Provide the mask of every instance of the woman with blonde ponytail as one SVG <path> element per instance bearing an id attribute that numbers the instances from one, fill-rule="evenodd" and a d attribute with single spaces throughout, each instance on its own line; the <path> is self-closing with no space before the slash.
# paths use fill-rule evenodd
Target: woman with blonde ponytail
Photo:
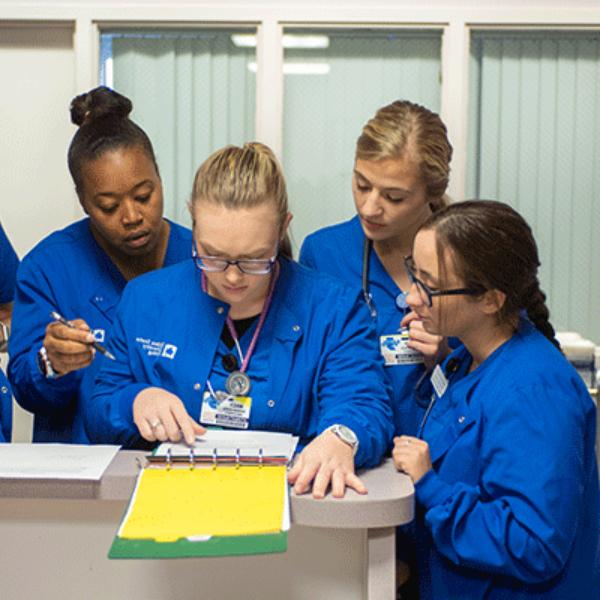
<path id="1" fill-rule="evenodd" d="M 418 318 L 409 311 L 405 298 L 409 283 L 402 266 L 402 259 L 410 251 L 416 231 L 431 214 L 449 203 L 445 195 L 448 184 L 452 151 L 445 126 L 438 115 L 424 107 L 406 100 L 400 100 L 380 109 L 365 125 L 357 142 L 352 183 L 352 189 L 357 215 L 349 221 L 321 229 L 306 238 L 300 253 L 300 261 L 317 270 L 331 274 L 356 287 L 362 286 L 363 295 L 374 318 L 380 339 L 380 351 L 385 363 L 385 371 L 393 390 L 392 402 L 396 432 L 414 434 L 425 410 L 415 391 L 425 372 L 449 351 L 444 339 L 426 332 Z"/>
<path id="2" fill-rule="evenodd" d="M 559 351 L 537 276 L 539 264 L 537 248 L 530 228 L 520 215 L 506 204 L 490 201 L 471 201 L 454 204 L 430 217 L 416 234 L 412 254 L 405 263 L 411 285 L 407 301 L 431 334 L 456 337 L 462 343 L 434 372 L 427 386 L 431 401 L 418 436 L 397 436 L 393 455 L 396 467 L 414 479 L 418 507 L 417 534 L 421 599 L 501 600 L 532 600 L 597 599 L 600 591 L 600 499 L 595 444 L 596 408 L 580 376 Z"/>
<path id="3" fill-rule="evenodd" d="M 355 474 L 355 467 L 374 466 L 380 461 L 392 438 L 391 412 L 373 324 L 359 293 L 339 281 L 292 262 L 286 233 L 291 219 L 283 175 L 274 154 L 263 144 L 251 143 L 241 147 L 229 146 L 214 153 L 200 166 L 195 177 L 190 205 L 193 224 L 192 260 L 129 285 L 119 308 L 110 348 L 117 360 L 105 361 L 85 420 L 91 437 L 95 442 L 114 442 L 133 449 L 183 437 L 188 444 L 208 426 L 285 431 L 299 436 L 301 452 L 288 476 L 297 494 L 310 489 L 316 498 L 323 498 L 330 484 L 334 496 L 343 496 L 347 485 L 365 494 L 365 487 Z"/>

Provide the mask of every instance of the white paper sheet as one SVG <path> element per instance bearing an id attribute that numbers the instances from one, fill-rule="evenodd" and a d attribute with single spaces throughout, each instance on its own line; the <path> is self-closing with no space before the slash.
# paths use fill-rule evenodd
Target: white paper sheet
<path id="1" fill-rule="evenodd" d="M 235 456 L 238 448 L 242 457 L 257 457 L 261 449 L 264 457 L 283 456 L 289 460 L 293 455 L 298 441 L 297 437 L 285 433 L 258 431 L 251 430 L 247 431 L 233 430 L 213 430 L 209 429 L 205 434 L 196 438 L 194 453 L 197 458 L 212 456 L 213 448 L 217 448 L 219 456 Z M 156 451 L 155 456 L 165 456 L 169 447 L 173 456 L 188 456 L 191 448 L 182 443 L 176 444 L 162 443 Z"/>
<path id="2" fill-rule="evenodd" d="M 11 444 L 0 444 L 0 478 L 39 479 L 56 479 L 99 480 L 118 451 L 120 447 L 111 445 L 93 445 L 47 444 L 39 443 L 33 444 L 13 443 Z"/>

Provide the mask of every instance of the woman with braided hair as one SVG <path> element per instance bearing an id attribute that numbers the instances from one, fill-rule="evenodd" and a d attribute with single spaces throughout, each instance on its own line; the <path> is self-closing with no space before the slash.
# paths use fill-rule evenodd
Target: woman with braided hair
<path id="1" fill-rule="evenodd" d="M 421 598 L 597 599 L 600 582 L 599 484 L 594 445 L 596 416 L 594 404 L 580 377 L 559 351 L 537 276 L 539 260 L 531 229 L 518 213 L 503 203 L 488 201 L 470 201 L 452 205 L 432 215 L 416 234 L 412 255 L 404 260 L 411 285 L 407 300 L 429 333 L 460 338 L 462 344 L 434 371 L 430 381 L 432 398 L 417 437 L 397 436 L 393 453 L 396 467 L 414 479 L 418 507 L 418 559 Z"/>

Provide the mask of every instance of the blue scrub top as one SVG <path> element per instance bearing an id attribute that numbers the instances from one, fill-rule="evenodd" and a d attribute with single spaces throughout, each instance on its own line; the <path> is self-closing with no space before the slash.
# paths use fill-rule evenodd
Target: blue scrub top
<path id="1" fill-rule="evenodd" d="M 19 264 L 19 259 L 0 223 L 0 304 L 5 304 L 13 301 L 16 281 L 16 275 Z"/>
<path id="2" fill-rule="evenodd" d="M 580 377 L 563 356 L 529 321 L 522 320 L 519 331 L 470 374 L 471 357 L 463 345 L 443 363 L 450 382 L 445 392 L 436 398 L 422 433 L 429 445 L 433 468 L 415 485 L 418 504 L 418 552 L 422 599 L 527 599 L 564 600 L 568 598 L 599 598 L 600 588 L 600 523 L 598 475 L 595 448 L 596 417 L 594 404 Z"/>
<path id="3" fill-rule="evenodd" d="M 19 264 L 19 259 L 0 223 L 0 304 L 6 304 L 13 301 L 16 281 L 16 275 Z M 2 369 L 0 369 L 0 442 L 10 442 L 12 429 L 12 396 L 9 383 Z"/>
<path id="4" fill-rule="evenodd" d="M 363 249 L 365 238 L 358 216 L 348 221 L 321 229 L 306 237 L 300 252 L 300 262 L 316 270 L 328 273 L 346 282 L 354 287 L 360 287 L 362 283 Z M 385 365 L 384 369 L 393 390 L 392 401 L 396 434 L 404 434 L 415 435 L 422 420 L 427 402 L 418 403 L 414 388 L 426 369 L 421 365 Z M 370 253 L 369 272 L 369 289 L 377 312 L 376 325 L 378 336 L 398 333 L 402 319 L 409 309 L 400 309 L 396 302 L 398 295 L 403 293 L 388 273 L 373 249 Z"/>
<path id="5" fill-rule="evenodd" d="M 269 311 L 248 368 L 248 373 L 253 382 L 249 429 L 289 432 L 299 436 L 303 445 L 334 423 L 346 424 L 357 434 L 360 446 L 355 461 L 357 466 L 373 466 L 379 463 L 391 440 L 392 432 L 391 410 L 372 319 L 356 291 L 337 280 L 280 258 L 280 272 Z M 202 291 L 200 273 L 191 260 L 170 268 L 144 275 L 127 285 L 117 312 L 109 347 L 118 360 L 110 361 L 103 357 L 93 398 L 85 403 L 85 422 L 90 439 L 98 443 L 118 443 L 130 448 L 145 446 L 133 421 L 132 406 L 138 393 L 148 387 L 157 386 L 176 394 L 194 419 L 199 420 L 208 378 L 215 389 L 221 388 L 223 378 L 220 357 L 224 350 L 221 334 L 230 307 Z M 256 324 L 240 338 L 242 349 L 246 351 Z"/>
<path id="6" fill-rule="evenodd" d="M 0 369 L 0 442 L 10 442 L 12 434 L 12 396 L 9 383 L 2 369 Z"/>
<path id="7" fill-rule="evenodd" d="M 37 245 L 23 260 L 18 272 L 17 287 L 13 316 L 13 329 L 9 344 L 10 359 L 8 373 L 17 400 L 22 407 L 34 414 L 33 442 L 88 443 L 81 412 L 81 397 L 90 394 L 98 367 L 98 352 L 91 366 L 54 379 L 47 379 L 40 373 L 36 358 L 43 341 L 46 327 L 51 322 L 50 311 L 55 310 L 68 319 L 82 318 L 90 327 L 99 343 L 107 344 L 116 307 L 127 282 L 108 256 L 95 241 L 86 218 L 50 235 Z M 164 262 L 165 267 L 191 257 L 191 230 L 170 222 L 170 235 Z"/>

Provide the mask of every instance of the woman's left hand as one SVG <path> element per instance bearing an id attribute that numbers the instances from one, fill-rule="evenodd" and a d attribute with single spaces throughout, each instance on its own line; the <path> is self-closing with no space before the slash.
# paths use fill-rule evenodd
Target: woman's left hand
<path id="1" fill-rule="evenodd" d="M 423 354 L 426 368 L 431 368 L 446 357 L 450 353 L 450 349 L 447 343 L 447 339 L 440 335 L 430 333 L 425 330 L 422 322 L 414 311 L 410 311 L 401 321 L 401 327 L 409 329 L 409 334 L 410 338 L 407 345 L 417 351 Z"/>
<path id="2" fill-rule="evenodd" d="M 312 494 L 315 499 L 322 499 L 325 495 L 328 487 L 331 483 L 332 497 L 340 498 L 344 496 L 346 486 L 352 488 L 361 494 L 366 494 L 367 490 L 363 483 L 356 475 L 354 469 L 354 458 L 352 448 L 330 431 L 325 431 L 308 444 L 298 457 L 293 467 L 288 474 L 288 482 L 294 486 L 294 493 L 301 494 L 308 491 L 311 481 L 313 482 L 312 489 Z"/>
<path id="3" fill-rule="evenodd" d="M 397 469 L 409 475 L 414 483 L 420 480 L 432 467 L 429 451 L 429 447 L 426 441 L 414 437 L 402 435 L 394 438 L 394 448 L 392 452 L 393 461 Z"/>

